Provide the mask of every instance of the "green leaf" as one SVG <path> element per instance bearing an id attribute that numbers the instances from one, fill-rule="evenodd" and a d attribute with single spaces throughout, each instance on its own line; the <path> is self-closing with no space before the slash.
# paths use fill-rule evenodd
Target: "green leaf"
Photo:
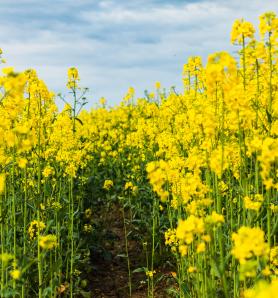
<path id="1" fill-rule="evenodd" d="M 127 258 L 127 255 L 125 254 L 119 254 L 115 257 L 123 258 Z"/>
<path id="2" fill-rule="evenodd" d="M 216 277 L 221 278 L 221 276 L 219 268 L 217 265 L 217 263 L 213 260 L 212 259 L 211 266 L 211 274 L 214 276 L 218 276 Z"/>
<path id="3" fill-rule="evenodd" d="M 183 293 L 184 294 L 188 297 L 190 297 L 190 292 L 188 287 L 186 283 L 184 281 L 181 285 L 181 289 Z"/>
<path id="4" fill-rule="evenodd" d="M 145 267 L 142 267 L 138 268 L 132 271 L 132 273 L 146 272 L 147 270 L 147 268 Z"/>

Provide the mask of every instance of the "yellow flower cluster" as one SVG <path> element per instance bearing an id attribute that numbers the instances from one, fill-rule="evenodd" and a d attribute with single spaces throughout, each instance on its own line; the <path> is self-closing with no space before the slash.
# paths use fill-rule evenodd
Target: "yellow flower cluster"
<path id="1" fill-rule="evenodd" d="M 109 179 L 104 181 L 103 189 L 104 189 L 108 190 L 112 188 L 114 184 L 112 180 Z"/>
<path id="2" fill-rule="evenodd" d="M 242 265 L 249 259 L 253 257 L 267 257 L 269 250 L 268 245 L 264 239 L 264 232 L 259 228 L 251 228 L 242 226 L 237 233 L 232 233 L 232 238 L 234 245 L 232 250 L 232 254 L 237 258 Z"/>
<path id="3" fill-rule="evenodd" d="M 68 69 L 68 80 L 67 87 L 70 89 L 74 88 L 73 89 L 78 87 L 77 82 L 80 80 L 77 68 L 73 67 L 72 67 Z"/>
<path id="4" fill-rule="evenodd" d="M 151 271 L 147 270 L 146 273 L 146 275 L 147 277 L 152 279 L 154 275 L 156 272 L 155 270 Z"/>
<path id="5" fill-rule="evenodd" d="M 42 230 L 46 228 L 46 226 L 44 222 L 36 220 L 33 220 L 30 224 L 28 228 L 28 233 L 31 240 L 32 240 L 37 237 L 37 236 Z"/>
<path id="6" fill-rule="evenodd" d="M 249 197 L 251 196 L 245 196 L 243 199 L 245 208 L 248 209 L 256 211 L 259 211 L 264 200 L 263 196 L 260 194 L 254 194 L 256 195 Z"/>
<path id="7" fill-rule="evenodd" d="M 128 182 L 126 182 L 124 188 L 124 189 L 128 191 L 129 190 L 133 192 L 134 194 L 138 189 L 139 188 L 130 181 Z"/>
<path id="8" fill-rule="evenodd" d="M 21 271 L 18 269 L 14 269 L 11 271 L 10 272 L 11 277 L 15 280 L 18 280 L 19 279 L 21 275 Z"/>
<path id="9" fill-rule="evenodd" d="M 165 244 L 170 246 L 174 246 L 178 244 L 178 240 L 176 234 L 176 229 L 169 229 L 165 232 L 164 237 L 165 235 Z"/>
<path id="10" fill-rule="evenodd" d="M 244 291 L 244 298 L 275 298 L 277 297 L 278 289 L 278 279 L 274 279 L 270 284 L 264 281 L 260 281 L 254 288 Z"/>
<path id="11" fill-rule="evenodd" d="M 42 248 L 47 250 L 51 250 L 56 247 L 57 247 L 58 243 L 57 242 L 57 237 L 56 235 L 48 234 L 50 235 L 40 236 L 39 239 L 39 244 Z"/>
<path id="12" fill-rule="evenodd" d="M 195 217 L 194 215 L 190 215 L 186 220 L 181 220 L 178 225 L 176 233 L 178 239 L 183 240 L 187 244 L 189 244 L 193 242 L 194 238 L 194 236 L 199 234 L 203 234 L 205 230 L 205 226 L 204 221 L 202 218 Z"/>
<path id="13" fill-rule="evenodd" d="M 5 174 L 0 174 L 0 194 L 2 194 L 4 192 L 5 188 Z"/>
<path id="14" fill-rule="evenodd" d="M 207 216 L 205 220 L 207 224 L 208 223 L 213 224 L 224 223 L 225 219 L 224 221 L 224 216 L 221 214 L 216 213 L 218 212 L 212 211 L 212 214 Z"/>
<path id="15" fill-rule="evenodd" d="M 165 188 L 165 185 L 167 181 L 167 176 L 165 170 L 169 168 L 166 162 L 162 160 L 158 163 L 158 164 L 154 162 L 148 164 L 147 167 L 148 176 L 150 180 L 150 182 L 153 186 L 153 190 L 160 196 L 162 202 L 164 202 L 167 200 L 169 193 Z"/>
<path id="16" fill-rule="evenodd" d="M 252 23 L 244 21 L 245 20 L 236 20 L 233 26 L 231 34 L 231 42 L 233 43 L 237 42 L 241 43 L 247 38 L 252 38 L 254 37 L 255 29 Z"/>

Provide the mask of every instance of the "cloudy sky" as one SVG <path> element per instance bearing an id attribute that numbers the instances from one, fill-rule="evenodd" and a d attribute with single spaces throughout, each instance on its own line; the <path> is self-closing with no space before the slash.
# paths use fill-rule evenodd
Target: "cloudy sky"
<path id="1" fill-rule="evenodd" d="M 145 89 L 152 90 L 155 82 L 160 81 L 165 88 L 174 86 L 181 90 L 181 78 L 182 66 L 190 55 L 201 55 L 205 61 L 209 53 L 222 50 L 236 51 L 236 48 L 230 46 L 229 38 L 231 26 L 236 18 L 244 18 L 257 24 L 258 16 L 268 10 L 278 11 L 278 0 L 170 0 L 64 0 L 0 0 L 0 10 L 1 46 L 8 66 L 14 66 L 16 70 L 23 70 L 29 68 L 35 68 L 41 78 L 45 80 L 50 89 L 59 92 L 66 94 L 65 84 L 68 67 L 75 66 L 79 69 L 82 85 L 90 89 L 88 96 L 90 107 L 102 96 L 106 97 L 110 105 L 118 103 L 126 92 L 129 86 L 134 86 L 137 96 L 143 96 Z"/>

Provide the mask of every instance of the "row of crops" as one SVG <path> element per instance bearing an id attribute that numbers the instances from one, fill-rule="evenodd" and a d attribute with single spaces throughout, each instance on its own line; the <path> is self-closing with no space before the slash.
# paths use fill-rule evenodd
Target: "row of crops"
<path id="1" fill-rule="evenodd" d="M 217 297 L 274 298 L 278 290 L 278 215 L 278 19 L 273 12 L 261 15 L 258 34 L 251 23 L 241 20 L 234 22 L 230 39 L 236 47 L 237 56 L 222 52 L 209 55 L 207 64 L 203 65 L 200 57 L 191 57 L 184 66 L 183 77 L 184 90 L 178 94 L 173 88 L 167 93 L 157 81 L 154 93 L 146 93 L 146 97 L 136 100 L 134 88 L 130 88 L 119 106 L 110 109 L 102 97 L 98 108 L 87 111 L 83 108 L 86 103 L 86 89 L 82 88 L 76 67 L 69 69 L 67 86 L 70 94 L 62 98 L 66 104 L 60 113 L 55 103 L 55 96 L 32 69 L 18 74 L 11 68 L 4 68 L 0 80 L 1 93 L 0 108 L 0 297 L 83 297 L 90 287 L 84 281 L 88 274 L 85 269 L 96 244 L 94 204 L 100 197 L 103 204 L 117 203 L 121 208 L 125 220 L 132 223 L 134 230 L 127 233 L 125 225 L 126 248 L 124 261 L 129 274 L 128 291 L 130 297 L 133 291 L 132 276 L 142 270 L 147 280 L 146 297 L 154 297 L 156 281 L 164 262 L 171 263 L 172 276 L 176 285 L 168 293 L 174 297 Z M 128 253 L 130 237 L 134 237 L 146 256 L 146 263 L 133 272 Z"/>

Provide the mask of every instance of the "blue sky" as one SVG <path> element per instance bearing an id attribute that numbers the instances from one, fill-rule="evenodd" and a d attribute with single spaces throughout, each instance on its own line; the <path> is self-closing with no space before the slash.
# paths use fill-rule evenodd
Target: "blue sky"
<path id="1" fill-rule="evenodd" d="M 182 66 L 190 55 L 201 55 L 205 61 L 208 54 L 216 51 L 225 50 L 235 52 L 236 48 L 230 45 L 230 30 L 234 20 L 242 17 L 257 24 L 259 15 L 266 11 L 271 10 L 277 11 L 278 5 L 277 0 L 195 0 L 182 1 L 174 0 L 170 1 L 162 0 L 131 0 L 127 1 L 115 0 L 67 0 L 0 0 L 0 8 L 1 46 L 8 66 L 14 66 L 18 71 L 30 68 L 35 68 L 42 79 L 46 81 L 48 87 L 52 90 L 66 94 L 65 86 L 68 67 L 75 66 L 79 69 L 82 85 L 89 88 L 88 98 L 89 102 L 88 107 L 92 106 L 102 96 L 106 97 L 109 105 L 119 103 L 129 86 L 133 86 L 138 97 L 143 96 L 145 89 L 152 90 L 155 82 L 160 81 L 165 88 L 176 86 L 178 90 L 182 87 L 181 78 Z"/>

